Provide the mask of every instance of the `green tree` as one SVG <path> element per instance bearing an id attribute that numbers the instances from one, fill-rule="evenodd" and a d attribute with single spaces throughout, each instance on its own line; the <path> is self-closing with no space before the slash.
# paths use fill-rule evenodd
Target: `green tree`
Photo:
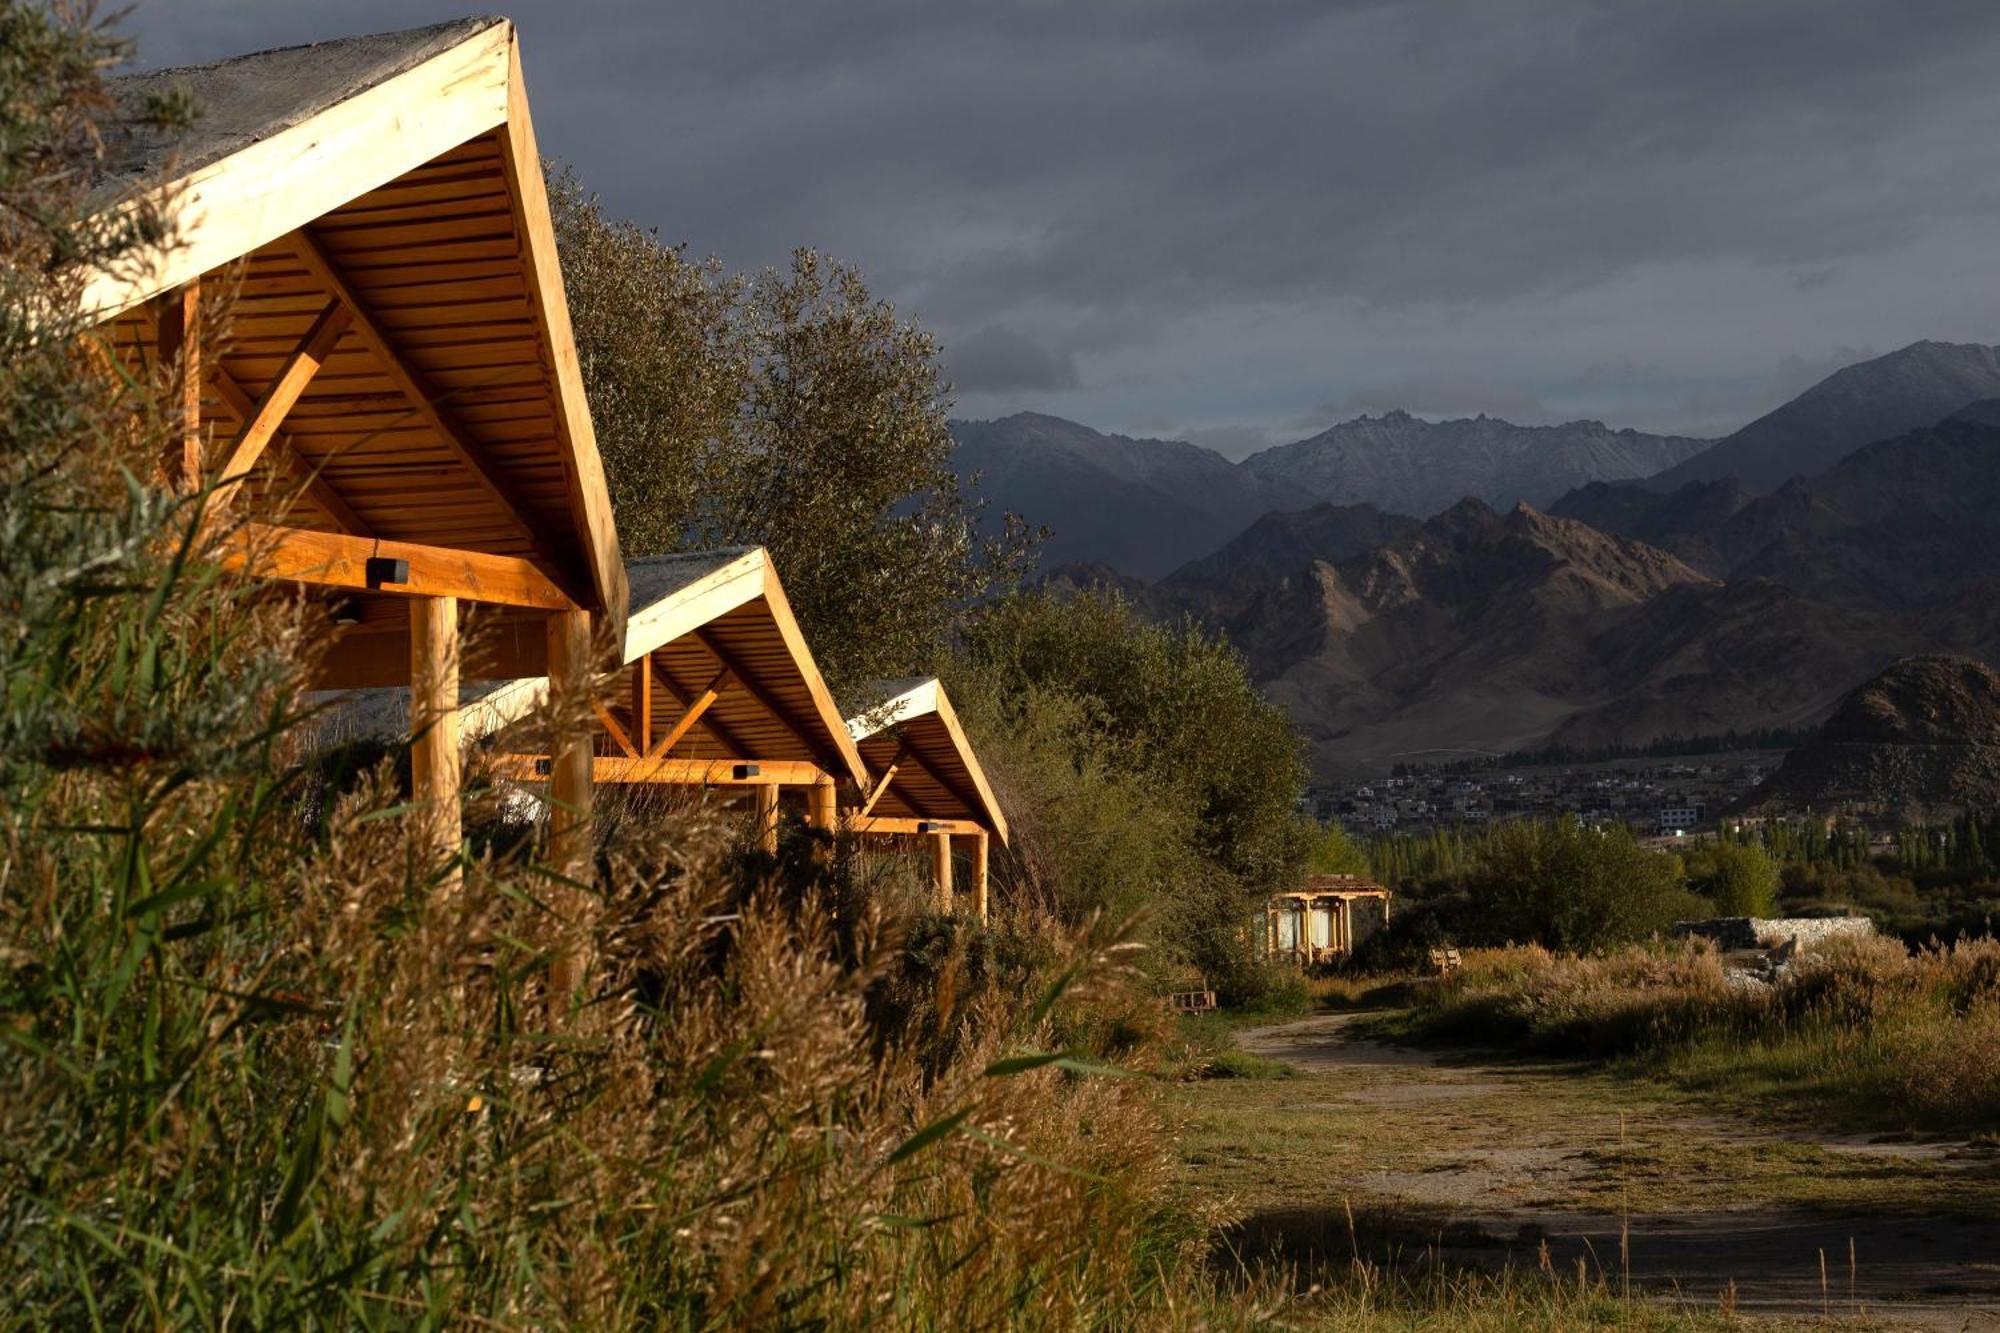
<path id="1" fill-rule="evenodd" d="M 1313 825 L 1307 831 L 1310 841 L 1308 868 L 1317 873 L 1346 874 L 1367 877 L 1376 873 L 1371 864 L 1368 852 L 1335 820 L 1322 825 Z"/>
<path id="2" fill-rule="evenodd" d="M 857 271 L 807 250 L 796 251 L 789 268 L 746 279 L 727 275 L 714 260 L 696 263 L 646 229 L 608 218 L 570 173 L 550 179 L 551 203 L 579 353 L 623 544 L 629 556 L 745 543 L 768 546 L 822 667 L 837 688 L 932 667 L 963 607 L 1023 574 L 1032 544 L 1018 521 L 999 540 L 982 540 L 952 464 L 948 387 L 940 376 L 935 339 L 871 296 Z"/>
<path id="3" fill-rule="evenodd" d="M 1065 899 L 1073 912 L 1143 901 L 1156 917 L 1156 938 L 1172 960 L 1198 967 L 1225 988 L 1248 983 L 1250 938 L 1245 924 L 1269 892 L 1291 886 L 1306 863 L 1315 827 L 1295 814 L 1305 777 L 1302 747 L 1286 716 L 1257 692 L 1238 653 L 1191 622 L 1166 627 L 1145 622 L 1116 594 L 1094 593 L 1065 599 L 1039 592 L 1016 594 L 983 607 L 966 628 L 953 679 L 984 755 L 1041 738 L 1035 765 L 1059 772 L 1099 775 L 1117 794 L 1091 807 L 1102 820 L 1150 829 L 1159 851 L 1092 874 L 1093 890 Z M 1057 787 L 1021 784 L 1015 805 L 1027 808 L 1021 825 L 1066 828 L 1077 812 L 1061 805 Z M 1078 846 L 1102 846 L 1109 837 L 1040 839 L 1053 861 L 1050 880 L 1076 879 L 1065 865 Z"/>
<path id="4" fill-rule="evenodd" d="M 1553 821 L 1519 821 L 1494 828 L 1466 879 L 1473 909 L 1486 935 L 1584 952 L 1647 937 L 1707 907 L 1681 887 L 1676 860 L 1641 846 L 1624 826 L 1593 827 L 1567 816 Z"/>
<path id="5" fill-rule="evenodd" d="M 1709 900 L 1718 915 L 1768 917 L 1775 911 L 1779 878 L 1777 863 L 1760 847 L 1730 842 L 1717 842 L 1697 846 L 1683 858 L 1688 887 Z"/>

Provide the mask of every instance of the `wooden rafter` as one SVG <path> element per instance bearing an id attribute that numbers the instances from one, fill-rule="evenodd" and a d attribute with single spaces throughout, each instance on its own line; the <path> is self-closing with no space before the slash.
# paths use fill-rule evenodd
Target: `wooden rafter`
<path id="1" fill-rule="evenodd" d="M 307 496 L 342 530 L 355 536 L 372 537 L 375 531 L 321 474 L 318 468 L 303 456 L 287 434 L 279 431 L 272 446 L 293 476 L 303 484 Z M 217 365 L 210 369 L 209 380 L 234 420 L 239 423 L 248 419 L 255 411 L 255 401 L 224 367 Z"/>
<path id="2" fill-rule="evenodd" d="M 725 667 L 697 697 L 687 703 L 680 718 L 660 739 L 647 749 L 645 757 L 653 758 L 668 754 L 702 718 L 732 681 L 732 673 Z"/>
<path id="3" fill-rule="evenodd" d="M 359 296 L 335 262 L 309 230 L 303 228 L 287 237 L 293 252 L 326 291 L 353 311 L 353 328 L 358 338 L 367 346 L 418 417 L 502 509 L 507 523 L 531 545 L 535 561 L 575 604 L 586 605 L 592 598 L 577 585 L 571 573 L 551 554 L 532 515 L 536 512 L 512 481 L 499 472 L 415 367 L 411 365 Z"/>
<path id="4" fill-rule="evenodd" d="M 549 611 L 576 610 L 575 604 L 536 566 L 523 558 L 250 523 L 229 534 L 223 560 L 231 567 L 262 577 L 352 590 L 411 596 L 454 596 L 466 600 Z M 367 562 L 374 557 L 408 561 L 407 580 L 390 585 L 368 578 Z"/>
<path id="5" fill-rule="evenodd" d="M 252 409 L 246 414 L 217 475 L 219 483 L 211 500 L 211 510 L 218 513 L 226 508 L 309 384 L 325 362 L 353 318 L 350 309 L 336 299 L 326 306 Z"/>
<path id="6" fill-rule="evenodd" d="M 708 629 L 695 629 L 694 636 L 722 667 L 730 671 L 740 685 L 768 711 L 781 726 L 792 733 L 809 751 L 836 770 L 845 771 L 848 765 L 840 752 L 795 715 L 785 703 L 759 684 L 744 668 L 733 652 L 724 645 Z"/>
<path id="7" fill-rule="evenodd" d="M 902 753 L 917 767 L 955 799 L 964 805 L 968 810 L 982 811 L 986 808 L 984 803 L 966 791 L 956 782 L 942 772 L 913 747 L 906 744 Z"/>

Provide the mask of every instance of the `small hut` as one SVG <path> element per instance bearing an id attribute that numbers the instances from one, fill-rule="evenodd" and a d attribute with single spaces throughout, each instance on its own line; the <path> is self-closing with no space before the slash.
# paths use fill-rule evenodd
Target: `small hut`
<path id="1" fill-rule="evenodd" d="M 1391 891 L 1378 883 L 1350 874 L 1316 874 L 1308 876 L 1298 889 L 1272 895 L 1265 910 L 1265 941 L 1270 957 L 1290 959 L 1302 966 L 1327 962 L 1350 955 L 1360 942 L 1389 923 Z"/>
<path id="2" fill-rule="evenodd" d="M 990 845 L 995 838 L 1004 846 L 1009 836 L 1005 817 L 939 680 L 932 677 L 879 682 L 863 691 L 874 703 L 850 716 L 847 725 L 873 778 L 858 804 L 846 815 L 846 825 L 863 838 L 928 839 L 938 908 L 950 912 L 954 904 L 953 841 L 963 844 L 969 856 L 972 908 L 982 921 L 987 918 Z"/>
<path id="3" fill-rule="evenodd" d="M 330 634 L 320 685 L 401 687 L 410 690 L 415 797 L 430 804 L 440 853 L 457 848 L 460 677 L 507 678 L 533 673 L 580 679 L 590 672 L 593 630 L 622 633 L 626 578 L 578 366 L 513 25 L 501 18 L 476 18 L 139 74 L 113 83 L 122 110 L 97 196 L 108 213 L 152 197 L 173 221 L 177 240 L 144 269 L 103 273 L 85 293 L 86 309 L 107 322 L 114 351 L 137 369 L 166 377 L 177 400 L 183 435 L 162 469 L 184 494 L 209 487 L 211 513 L 247 508 L 255 519 L 230 530 L 228 560 L 249 572 L 304 589 L 324 604 Z M 588 737 L 563 737 L 554 763 L 559 864 L 583 853 L 576 829 L 591 805 Z M 191 135 L 172 138 L 146 126 L 147 100 L 170 89 L 191 94 L 201 112 Z M 486 656 L 461 656 L 461 608 L 484 607 Z"/>
<path id="4" fill-rule="evenodd" d="M 836 818 L 838 784 L 865 788 L 869 774 L 798 627 L 769 554 L 760 546 L 644 558 L 625 566 L 632 597 L 614 703 L 596 705 L 591 772 L 596 783 L 745 789 L 757 813 L 759 841 L 774 850 L 781 791 L 800 791 L 808 823 L 831 829 Z M 482 712 L 496 724 L 527 714 L 545 698 L 551 683 L 540 677 L 520 679 L 481 700 Z M 515 777 L 532 780 L 547 772 L 546 756 L 516 755 L 509 760 Z"/>

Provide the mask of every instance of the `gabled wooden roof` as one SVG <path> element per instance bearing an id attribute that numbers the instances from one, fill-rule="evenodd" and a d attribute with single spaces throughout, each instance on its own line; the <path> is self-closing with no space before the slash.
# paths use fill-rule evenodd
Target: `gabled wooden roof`
<path id="1" fill-rule="evenodd" d="M 849 717 L 848 726 L 869 769 L 880 776 L 894 766 L 895 773 L 874 808 L 873 814 L 898 818 L 969 820 L 986 827 L 1004 843 L 1009 838 L 1006 820 L 941 683 L 934 677 L 878 682 L 863 691 L 867 696 L 881 701 Z"/>
<path id="2" fill-rule="evenodd" d="M 686 709 L 712 689 L 716 692 L 693 725 L 660 758 L 811 763 L 832 777 L 866 784 L 867 771 L 796 622 L 768 553 L 761 546 L 643 558 L 626 565 L 632 599 L 624 637 L 625 678 L 619 704 L 611 708 L 597 749 L 601 758 L 631 758 L 628 748 L 642 752 L 670 734 Z M 546 677 L 521 680 L 483 702 L 492 717 L 520 716 L 547 693 Z M 642 721 L 638 710 L 643 696 L 650 705 L 650 716 Z M 643 671 L 652 683 L 642 695 Z"/>
<path id="3" fill-rule="evenodd" d="M 233 440 L 291 376 L 305 379 L 276 436 L 247 462 L 245 489 L 281 530 L 309 533 L 275 572 L 298 578 L 312 561 L 351 560 L 381 539 L 517 560 L 547 580 L 507 592 L 524 622 L 563 598 L 621 625 L 627 597 L 612 515 L 578 366 L 512 23 L 483 17 L 403 32 L 328 42 L 114 80 L 126 120 L 112 135 L 99 198 L 112 210 L 143 189 L 159 189 L 180 237 L 149 269 L 103 275 L 86 292 L 87 307 L 113 320 L 118 348 L 143 363 L 158 350 L 148 300 L 198 281 L 204 307 L 233 312 L 217 366 L 202 367 L 211 472 L 226 472 Z M 202 110 L 191 136 L 171 143 L 136 123 L 146 99 L 168 87 L 186 88 Z M 399 598 L 367 595 L 342 654 L 396 663 L 393 648 L 367 653 L 368 637 L 408 632 Z M 336 663 L 329 675 L 351 684 L 392 683 L 397 673 Z M 519 661 L 494 666 L 511 676 L 539 663 Z"/>

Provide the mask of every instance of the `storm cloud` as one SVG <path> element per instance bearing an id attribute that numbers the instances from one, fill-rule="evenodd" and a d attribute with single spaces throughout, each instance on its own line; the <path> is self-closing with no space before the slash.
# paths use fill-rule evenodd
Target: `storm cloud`
<path id="1" fill-rule="evenodd" d="M 948 5 L 866 0 L 827 6 L 709 0 L 665 6 L 633 0 L 516 4 L 541 142 L 620 212 L 741 269 L 782 262 L 792 246 L 813 245 L 860 265 L 876 290 L 940 335 L 967 415 L 1035 407 L 1128 433 L 1197 436 L 1243 450 L 1301 432 L 1334 405 L 1390 406 L 1399 389 L 1465 411 L 1524 412 L 1688 432 L 1724 431 L 1784 399 L 1802 367 L 1922 338 L 2000 342 L 2000 284 L 1991 284 L 2000 222 L 2000 8 L 1985 0 L 1480 0 L 1222 5 L 1203 0 Z M 169 64 L 453 16 L 457 7 L 417 0 L 272 5 L 244 0 L 150 0 L 129 19 L 145 64 Z"/>

